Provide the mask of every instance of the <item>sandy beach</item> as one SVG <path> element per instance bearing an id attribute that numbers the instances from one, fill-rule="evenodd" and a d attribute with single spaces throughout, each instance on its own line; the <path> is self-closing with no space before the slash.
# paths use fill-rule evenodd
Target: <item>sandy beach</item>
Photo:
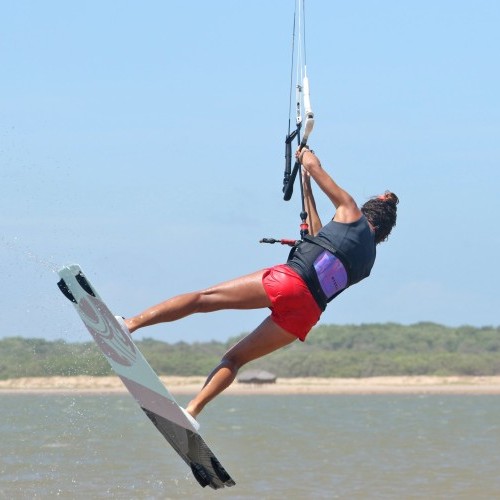
<path id="1" fill-rule="evenodd" d="M 456 376 L 442 377 L 414 376 L 416 377 L 378 377 L 358 379 L 346 378 L 279 378 L 274 384 L 245 384 L 236 382 L 226 390 L 226 394 L 250 395 L 255 394 L 496 394 L 500 395 L 500 376 L 488 377 L 460 377 Z M 104 377 L 74 376 L 76 377 L 41 377 L 12 379 L 0 381 L 0 393 L 28 393 L 32 392 L 87 393 L 127 392 L 119 378 L 114 376 Z M 160 377 L 172 394 L 189 394 L 197 392 L 204 382 L 204 377 Z"/>

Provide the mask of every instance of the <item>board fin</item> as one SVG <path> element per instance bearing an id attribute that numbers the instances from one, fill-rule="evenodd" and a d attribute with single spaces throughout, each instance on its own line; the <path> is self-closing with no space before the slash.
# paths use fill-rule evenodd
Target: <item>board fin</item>
<path id="1" fill-rule="evenodd" d="M 96 297 L 96 295 L 86 278 L 81 271 L 75 276 L 75 278 L 85 292 L 94 297 Z"/>
<path id="2" fill-rule="evenodd" d="M 211 480 L 210 476 L 206 470 L 201 464 L 197 463 L 192 463 L 191 465 L 191 469 L 193 474 L 195 478 L 198 482 L 203 488 L 210 484 Z"/>
<path id="3" fill-rule="evenodd" d="M 75 298 L 71 292 L 70 291 L 64 279 L 61 279 L 57 284 L 60 290 L 66 298 L 76 304 L 77 302 Z"/>

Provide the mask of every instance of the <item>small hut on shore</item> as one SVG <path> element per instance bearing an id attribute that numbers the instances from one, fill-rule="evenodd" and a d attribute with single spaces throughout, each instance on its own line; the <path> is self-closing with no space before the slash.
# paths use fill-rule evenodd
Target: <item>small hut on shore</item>
<path id="1" fill-rule="evenodd" d="M 276 375 L 266 371 L 262 370 L 246 370 L 239 375 L 237 379 L 238 383 L 253 384 L 265 384 L 276 383 L 277 377 Z"/>

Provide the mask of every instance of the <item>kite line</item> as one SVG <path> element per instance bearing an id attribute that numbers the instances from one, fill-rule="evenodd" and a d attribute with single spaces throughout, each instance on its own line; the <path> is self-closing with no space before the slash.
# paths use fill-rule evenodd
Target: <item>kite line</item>
<path id="1" fill-rule="evenodd" d="M 292 48 L 290 78 L 289 111 L 288 122 L 288 131 L 285 141 L 285 166 L 283 182 L 283 199 L 288 202 L 293 194 L 293 186 L 298 174 L 299 180 L 301 200 L 300 225 L 300 238 L 303 239 L 308 233 L 307 214 L 305 206 L 302 177 L 302 168 L 298 158 L 292 167 L 292 144 L 296 139 L 298 150 L 302 149 L 306 144 L 314 126 L 314 114 L 311 106 L 309 80 L 307 72 L 305 15 L 305 0 L 296 0 L 292 34 Z M 300 242 L 299 240 L 264 238 L 261 243 L 279 243 L 294 246 Z M 293 99 L 294 75 L 295 73 L 295 129 L 291 130 Z"/>

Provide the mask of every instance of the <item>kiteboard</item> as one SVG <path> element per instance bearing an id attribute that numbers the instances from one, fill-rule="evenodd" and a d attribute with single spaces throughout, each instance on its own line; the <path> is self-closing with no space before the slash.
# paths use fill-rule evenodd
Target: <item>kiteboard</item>
<path id="1" fill-rule="evenodd" d="M 202 487 L 209 486 L 214 489 L 232 486 L 236 484 L 199 434 L 196 424 L 177 403 L 134 343 L 126 327 L 122 326 L 99 296 L 78 265 L 70 265 L 62 268 L 57 272 L 61 278 L 57 285 L 61 291 L 73 304 L 81 319 L 115 372 L 158 430 L 190 468 L 194 476 Z"/>

